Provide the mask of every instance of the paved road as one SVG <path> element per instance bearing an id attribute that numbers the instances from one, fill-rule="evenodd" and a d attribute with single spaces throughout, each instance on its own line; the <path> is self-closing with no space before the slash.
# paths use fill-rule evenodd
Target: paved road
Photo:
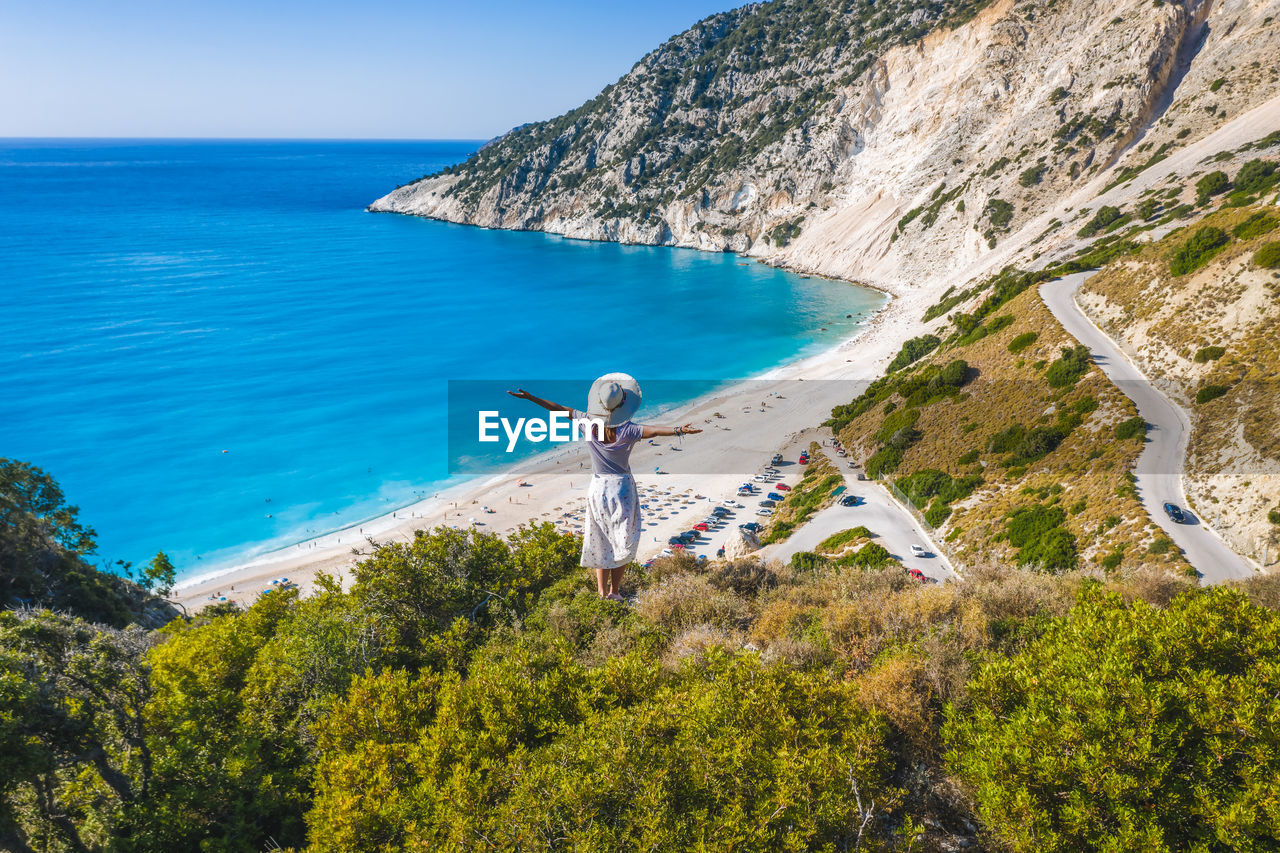
<path id="1" fill-rule="evenodd" d="M 892 498 L 883 486 L 873 481 L 858 481 L 846 466 L 843 470 L 848 494 L 857 495 L 864 500 L 856 507 L 845 507 L 837 503 L 818 512 L 787 540 L 761 549 L 763 559 L 787 562 L 796 552 L 813 550 L 821 541 L 834 534 L 863 524 L 878 536 L 874 541 L 884 547 L 906 567 L 920 569 L 925 575 L 938 580 L 958 578 L 946 557 L 937 550 L 914 517 Z M 922 545 L 930 555 L 925 558 L 912 557 L 909 549 L 912 544 Z M 833 463 L 845 465 L 843 458 L 833 457 Z"/>
<path id="2" fill-rule="evenodd" d="M 1139 458 L 1136 473 L 1138 494 L 1144 507 L 1153 519 L 1184 552 L 1187 560 L 1200 572 L 1203 584 L 1253 575 L 1253 569 L 1190 511 L 1182 483 L 1182 473 L 1191 427 L 1187 412 L 1153 386 L 1133 363 L 1128 360 L 1113 341 L 1084 315 L 1074 299 L 1079 289 L 1092 272 L 1084 272 L 1041 284 L 1040 294 L 1047 307 L 1070 334 L 1090 349 L 1094 362 L 1136 405 L 1139 413 L 1148 423 L 1147 442 Z M 1162 509 L 1165 502 L 1171 502 L 1184 509 L 1191 524 L 1175 524 Z"/>

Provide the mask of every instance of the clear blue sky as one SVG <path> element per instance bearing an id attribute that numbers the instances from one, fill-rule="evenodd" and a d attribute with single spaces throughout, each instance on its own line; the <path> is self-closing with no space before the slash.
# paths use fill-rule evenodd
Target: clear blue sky
<path id="1" fill-rule="evenodd" d="M 742 0 L 647 0 L 641 3 L 574 0 L 372 0 L 351 2 L 275 0 L 0 0 L 0 136 L 135 136 L 393 138 L 488 138 L 523 122 L 550 117 L 578 105 L 627 71 L 644 53 L 706 15 L 742 4 Z"/>

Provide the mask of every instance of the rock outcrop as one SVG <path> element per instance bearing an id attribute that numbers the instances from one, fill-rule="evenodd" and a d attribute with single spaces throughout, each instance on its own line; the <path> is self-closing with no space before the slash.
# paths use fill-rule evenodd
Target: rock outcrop
<path id="1" fill-rule="evenodd" d="M 941 288 L 963 270 L 977 275 L 1033 244 L 1027 226 L 1065 197 L 1156 161 L 1279 93 L 1280 1 L 1038 0 L 984 4 L 797 0 L 775 0 L 713 16 L 668 41 L 587 104 L 554 120 L 523 126 L 487 145 L 466 162 L 399 188 L 370 205 L 370 210 L 406 213 L 489 227 L 540 230 L 581 238 L 742 252 L 793 268 L 867 282 L 889 290 Z"/>

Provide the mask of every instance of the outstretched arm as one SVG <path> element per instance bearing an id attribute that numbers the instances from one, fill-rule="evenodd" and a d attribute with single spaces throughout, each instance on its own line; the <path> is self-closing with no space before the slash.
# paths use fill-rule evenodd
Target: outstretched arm
<path id="1" fill-rule="evenodd" d="M 542 398 L 537 397 L 522 389 L 507 392 L 512 396 L 518 399 L 527 400 L 536 404 L 549 411 L 560 411 L 568 413 L 573 410 L 569 407 L 564 406 Z"/>
<path id="2" fill-rule="evenodd" d="M 678 436 L 701 433 L 702 429 L 694 427 L 691 423 L 678 427 L 662 427 L 646 425 L 642 427 L 642 438 L 648 438 L 666 436 Z"/>

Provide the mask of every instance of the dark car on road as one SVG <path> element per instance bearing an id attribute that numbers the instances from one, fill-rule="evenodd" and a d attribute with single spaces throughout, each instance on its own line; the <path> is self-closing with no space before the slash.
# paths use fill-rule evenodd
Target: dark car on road
<path id="1" fill-rule="evenodd" d="M 761 524 L 754 522 L 748 522 L 739 525 L 740 528 L 746 530 L 754 532 L 761 529 Z"/>
<path id="2" fill-rule="evenodd" d="M 1179 524 L 1184 524 L 1188 522 L 1185 514 L 1177 505 L 1167 501 L 1163 506 L 1165 512 L 1172 521 Z"/>
<path id="3" fill-rule="evenodd" d="M 840 505 L 847 507 L 854 507 L 858 505 L 860 501 L 858 497 L 854 495 L 848 495 L 840 500 Z"/>

